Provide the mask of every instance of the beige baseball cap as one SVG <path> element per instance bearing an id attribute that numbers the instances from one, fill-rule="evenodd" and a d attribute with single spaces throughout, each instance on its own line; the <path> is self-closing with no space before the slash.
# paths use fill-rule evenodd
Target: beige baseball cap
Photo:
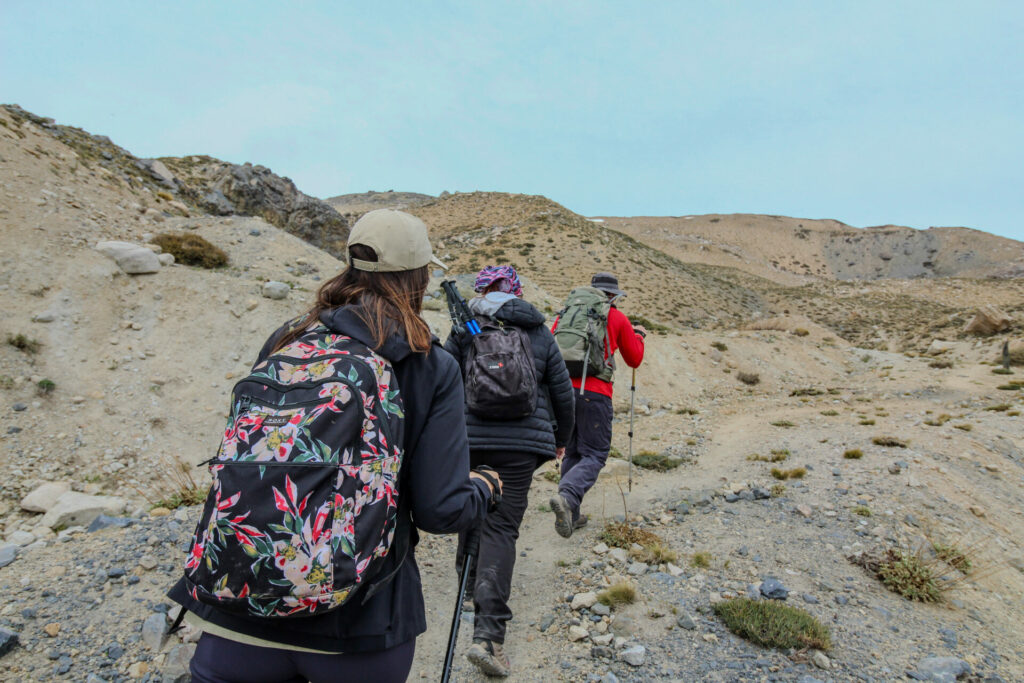
<path id="1" fill-rule="evenodd" d="M 434 256 L 428 237 L 426 224 L 419 218 L 407 213 L 391 209 L 377 209 L 364 214 L 351 229 L 347 246 L 363 245 L 373 249 L 379 259 L 376 263 L 359 259 L 350 259 L 351 266 L 358 270 L 377 272 L 398 272 L 418 269 L 431 263 L 447 270 L 447 266 Z"/>

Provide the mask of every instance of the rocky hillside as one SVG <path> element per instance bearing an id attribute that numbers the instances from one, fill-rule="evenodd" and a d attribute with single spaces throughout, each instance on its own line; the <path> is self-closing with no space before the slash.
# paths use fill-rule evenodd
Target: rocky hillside
<path id="1" fill-rule="evenodd" d="M 857 229 L 835 220 L 818 220 L 747 214 L 668 217 L 601 217 L 603 224 L 665 251 L 684 261 L 728 265 L 785 283 L 793 283 L 793 276 L 845 280 L 864 280 L 925 277 L 1021 277 L 1024 273 L 1024 243 L 966 228 L 933 228 L 921 230 L 898 226 L 885 226 Z"/>
<path id="2" fill-rule="evenodd" d="M 396 192 L 391 190 L 384 192 L 370 192 L 340 195 L 326 199 L 327 203 L 340 213 L 353 222 L 364 213 L 375 209 L 386 208 L 405 210 L 434 199 L 433 196 L 419 193 L 405 192 Z"/>

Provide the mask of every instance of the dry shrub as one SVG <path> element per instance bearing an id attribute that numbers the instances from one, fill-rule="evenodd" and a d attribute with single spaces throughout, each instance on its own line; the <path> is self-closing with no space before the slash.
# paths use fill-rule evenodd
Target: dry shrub
<path id="1" fill-rule="evenodd" d="M 807 329 L 798 327 L 793 330 L 792 334 L 798 337 L 806 337 L 811 333 Z"/>
<path id="2" fill-rule="evenodd" d="M 153 508 L 160 507 L 175 509 L 182 506 L 189 506 L 201 504 L 205 501 L 209 488 L 209 484 L 200 484 L 192 474 L 197 468 L 179 460 L 165 451 L 160 451 L 158 457 L 161 476 L 150 491 L 138 491 L 143 495 Z"/>
<path id="3" fill-rule="evenodd" d="M 743 371 L 739 371 L 736 376 L 744 384 L 752 386 L 756 385 L 760 383 L 760 378 L 758 373 Z"/>
<path id="4" fill-rule="evenodd" d="M 172 254 L 176 262 L 187 265 L 197 266 L 209 269 L 221 267 L 228 263 L 228 256 L 224 251 L 197 234 L 193 233 L 163 233 L 154 237 L 152 243 L 161 247 L 164 252 Z"/>
<path id="5" fill-rule="evenodd" d="M 625 604 L 633 604 L 636 600 L 637 594 L 636 587 L 631 583 L 627 581 L 621 581 L 598 593 L 598 601 L 609 607 L 614 607 Z"/>
<path id="6" fill-rule="evenodd" d="M 623 522 L 614 522 L 606 525 L 600 537 L 603 542 L 610 546 L 629 550 L 634 543 L 642 546 L 664 544 L 664 540 L 654 533 Z"/>
<path id="7" fill-rule="evenodd" d="M 40 349 L 42 345 L 39 341 L 22 334 L 8 334 L 7 339 L 7 344 L 27 354 L 32 355 L 37 353 Z"/>
<path id="8" fill-rule="evenodd" d="M 708 568 L 711 566 L 712 554 L 706 551 L 698 551 L 691 557 L 690 565 L 696 568 Z"/>
<path id="9" fill-rule="evenodd" d="M 890 436 L 877 436 L 872 439 L 872 443 L 879 446 L 905 448 L 907 447 L 907 442 L 901 440 Z"/>
<path id="10" fill-rule="evenodd" d="M 863 457 L 863 453 L 861 449 L 849 449 L 844 452 L 843 457 L 846 459 L 859 459 Z"/>
<path id="11" fill-rule="evenodd" d="M 901 550 L 889 549 L 882 553 L 865 552 L 848 558 L 853 563 L 864 568 L 875 576 L 890 590 L 911 601 L 928 602 L 941 602 L 943 598 L 943 590 L 939 582 L 940 574 L 935 571 L 935 562 L 925 559 L 921 552 L 913 553 Z"/>
<path id="12" fill-rule="evenodd" d="M 790 428 L 795 426 L 795 424 L 788 420 L 777 420 L 769 423 L 772 426 L 783 428 Z"/>
<path id="13" fill-rule="evenodd" d="M 630 551 L 630 555 L 636 559 L 647 564 L 656 565 L 672 562 L 673 563 L 678 560 L 678 553 L 661 542 L 657 542 L 643 546 L 639 549 L 634 549 Z"/>
<path id="14" fill-rule="evenodd" d="M 804 467 L 800 467 L 789 469 L 783 469 L 772 467 L 771 472 L 772 476 L 778 480 L 801 479 L 805 476 L 807 471 Z"/>
<path id="15" fill-rule="evenodd" d="M 929 363 L 929 368 L 942 369 L 951 369 L 954 365 L 953 361 L 949 359 L 936 359 Z"/>

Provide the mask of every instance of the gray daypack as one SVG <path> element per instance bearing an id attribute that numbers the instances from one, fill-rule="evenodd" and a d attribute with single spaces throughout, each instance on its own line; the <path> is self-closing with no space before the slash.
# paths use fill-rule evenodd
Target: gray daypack
<path id="1" fill-rule="evenodd" d="M 586 286 L 573 289 L 569 294 L 560 313 L 554 335 L 570 376 L 583 378 L 582 386 L 589 375 L 607 382 L 612 382 L 615 368 L 614 357 L 608 352 L 608 318 L 611 302 L 605 292 L 593 287 Z"/>
<path id="2" fill-rule="evenodd" d="M 465 365 L 465 389 L 467 410 L 476 416 L 491 420 L 515 420 L 533 415 L 536 408 L 538 385 L 532 348 L 527 332 L 515 326 L 504 324 L 494 319 L 478 318 L 481 331 L 470 338 Z"/>

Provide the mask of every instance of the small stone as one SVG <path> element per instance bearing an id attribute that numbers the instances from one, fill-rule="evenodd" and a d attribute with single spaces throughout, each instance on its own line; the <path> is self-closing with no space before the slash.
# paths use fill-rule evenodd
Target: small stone
<path id="1" fill-rule="evenodd" d="M 143 678 L 149 671 L 149 666 L 147 662 L 140 661 L 134 663 L 129 666 L 127 672 L 130 678 L 137 679 Z"/>
<path id="2" fill-rule="evenodd" d="M 121 567 L 115 567 L 107 570 L 107 578 L 123 578 L 127 573 L 126 569 Z"/>
<path id="3" fill-rule="evenodd" d="M 614 655 L 614 651 L 612 648 L 605 646 L 596 646 L 591 648 L 591 657 L 596 659 L 601 658 L 612 658 Z"/>
<path id="4" fill-rule="evenodd" d="M 125 528 L 132 525 L 132 520 L 128 518 L 118 517 L 114 517 L 103 514 L 101 514 L 92 521 L 87 527 L 87 532 L 92 533 L 110 527 Z"/>
<path id="5" fill-rule="evenodd" d="M 32 317 L 32 322 L 43 323 L 48 323 L 53 322 L 56 318 L 56 314 L 51 311 L 46 311 L 37 314 Z"/>
<path id="6" fill-rule="evenodd" d="M 627 569 L 627 573 L 634 576 L 638 576 L 642 575 L 647 572 L 649 567 L 646 563 L 640 562 L 633 562 Z"/>
<path id="7" fill-rule="evenodd" d="M 43 517 L 42 524 L 51 528 L 90 524 L 95 519 L 102 514 L 117 515 L 125 509 L 125 501 L 120 498 L 109 496 L 94 496 L 73 491 L 66 491 L 57 499 L 56 503 Z"/>
<path id="8" fill-rule="evenodd" d="M 642 666 L 645 660 L 646 654 L 646 648 L 641 645 L 635 645 L 624 649 L 619 654 L 619 659 L 634 667 Z"/>
<path id="9" fill-rule="evenodd" d="M 139 560 L 139 566 L 146 570 L 152 570 L 156 568 L 158 564 L 157 559 L 151 555 L 143 555 Z"/>
<path id="10" fill-rule="evenodd" d="M 977 517 L 982 518 L 986 516 L 986 511 L 984 507 L 977 505 L 971 505 L 969 508 L 970 512 Z"/>
<path id="11" fill-rule="evenodd" d="M 701 635 L 702 639 L 709 643 L 717 643 L 718 639 L 717 635 L 713 633 L 706 633 Z"/>
<path id="12" fill-rule="evenodd" d="M 23 547 L 35 542 L 36 539 L 35 535 L 29 532 L 20 530 L 14 530 L 8 537 L 8 542 Z"/>
<path id="13" fill-rule="evenodd" d="M 849 600 L 847 596 L 840 594 L 834 596 L 834 602 L 840 605 L 844 605 L 848 604 Z"/>
<path id="14" fill-rule="evenodd" d="M 763 500 L 771 498 L 771 494 L 769 490 L 760 487 L 756 487 L 752 489 L 753 498 L 756 500 Z"/>
<path id="15" fill-rule="evenodd" d="M 612 548 L 608 554 L 610 561 L 621 563 L 625 563 L 628 558 L 628 554 L 625 549 L 619 548 Z"/>
<path id="16" fill-rule="evenodd" d="M 0 657 L 6 654 L 19 644 L 19 635 L 14 632 L 0 626 Z"/>
<path id="17" fill-rule="evenodd" d="M 16 412 L 21 412 L 26 411 L 28 407 L 25 403 L 17 402 L 12 405 L 12 410 Z"/>
<path id="18" fill-rule="evenodd" d="M 590 592 L 580 593 L 574 596 L 570 606 L 574 610 L 587 609 L 594 605 L 597 601 L 597 596 L 595 592 L 589 591 Z"/>
<path id="19" fill-rule="evenodd" d="M 8 566 L 15 561 L 21 547 L 15 543 L 7 543 L 0 546 L 0 568 Z"/>
<path id="20" fill-rule="evenodd" d="M 812 513 L 812 509 L 806 505 L 802 504 L 796 506 L 796 511 L 801 515 L 806 518 L 811 517 Z"/>
<path id="21" fill-rule="evenodd" d="M 599 602 L 597 602 L 589 608 L 591 613 L 598 616 L 606 616 L 610 615 L 610 607 Z"/>
<path id="22" fill-rule="evenodd" d="M 570 641 L 575 642 L 589 637 L 588 631 L 584 628 L 580 626 L 570 626 L 568 630 L 568 637 Z"/>
<path id="23" fill-rule="evenodd" d="M 804 593 L 801 597 L 805 603 L 810 604 L 819 604 L 818 598 L 812 595 Z"/>
<path id="24" fill-rule="evenodd" d="M 112 660 L 116 660 L 124 655 L 124 649 L 118 644 L 114 643 L 109 646 L 106 650 L 106 656 Z"/>
<path id="25" fill-rule="evenodd" d="M 546 614 L 541 620 L 539 626 L 539 630 L 543 632 L 548 630 L 553 624 L 555 620 L 555 616 L 552 614 Z"/>
<path id="26" fill-rule="evenodd" d="M 289 285 L 285 283 L 276 281 L 269 281 L 262 286 L 261 291 L 263 297 L 276 300 L 285 299 L 288 295 L 291 289 Z"/>
<path id="27" fill-rule="evenodd" d="M 693 617 L 684 612 L 679 615 L 676 622 L 679 627 L 688 630 L 696 630 L 697 625 Z"/>
<path id="28" fill-rule="evenodd" d="M 673 563 L 669 562 L 666 566 L 666 570 L 671 576 L 676 577 L 682 576 L 685 572 L 684 570 Z"/>
<path id="29" fill-rule="evenodd" d="M 604 646 L 610 645 L 614 638 L 614 634 L 606 633 L 600 635 L 592 636 L 590 640 L 597 645 Z"/>
<path id="30" fill-rule="evenodd" d="M 609 551 L 609 547 L 603 542 L 596 545 L 592 549 L 594 553 L 599 555 L 603 555 Z"/>
<path id="31" fill-rule="evenodd" d="M 164 614 L 160 613 L 155 613 L 146 618 L 142 625 L 141 636 L 143 643 L 153 651 L 159 651 L 164 642 L 166 627 L 166 618 Z"/>
<path id="32" fill-rule="evenodd" d="M 45 625 L 43 630 L 48 636 L 52 637 L 56 637 L 60 631 L 60 623 L 53 622 Z"/>
<path id="33" fill-rule="evenodd" d="M 786 600 L 789 592 L 779 580 L 772 577 L 764 579 L 760 585 L 760 593 L 767 598 L 775 600 Z"/>
<path id="34" fill-rule="evenodd" d="M 939 683 L 954 683 L 958 678 L 971 674 L 971 667 L 967 662 L 958 658 L 957 657 L 929 657 L 922 660 L 914 671 L 907 672 L 909 676 L 917 680 Z"/>
<path id="35" fill-rule="evenodd" d="M 902 470 L 901 466 L 897 463 L 893 463 L 888 466 L 888 470 L 890 474 L 896 475 L 900 474 Z"/>
<path id="36" fill-rule="evenodd" d="M 811 656 L 811 660 L 814 665 L 821 669 L 831 669 L 831 663 L 828 657 L 822 652 L 818 650 L 813 650 Z"/>

